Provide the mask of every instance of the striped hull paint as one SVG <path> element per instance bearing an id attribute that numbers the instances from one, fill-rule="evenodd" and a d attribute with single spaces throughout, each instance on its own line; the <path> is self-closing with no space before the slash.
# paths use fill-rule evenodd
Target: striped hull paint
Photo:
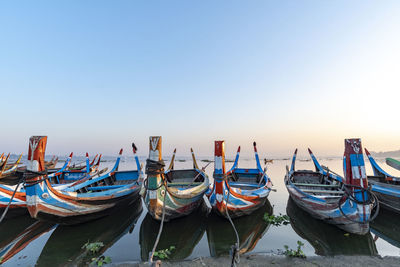
<path id="1" fill-rule="evenodd" d="M 230 186 L 228 182 L 224 180 L 214 179 L 214 183 L 213 187 L 208 195 L 213 211 L 222 216 L 227 217 L 226 211 L 228 212 L 230 217 L 233 218 L 251 214 L 265 204 L 266 201 L 271 190 L 272 185 L 270 181 L 265 185 L 253 190 L 244 190 Z"/>
<path id="2" fill-rule="evenodd" d="M 304 193 L 296 187 L 290 184 L 288 180 L 288 175 L 285 178 L 285 183 L 290 196 L 298 206 L 307 212 L 313 217 L 334 225 L 348 232 L 361 235 L 368 233 L 369 229 L 369 223 L 363 223 L 363 221 L 368 221 L 372 205 L 365 205 L 357 204 L 347 198 L 341 205 L 342 212 L 346 214 L 347 218 L 343 215 L 339 209 L 339 201 L 336 199 L 332 200 L 321 197 L 322 198 L 315 197 Z"/>
<path id="3" fill-rule="evenodd" d="M 26 195 L 25 190 L 22 185 L 20 185 L 9 207 L 9 209 L 6 215 L 6 218 L 10 218 L 22 215 L 28 213 L 28 211 L 26 208 Z M 66 175 L 66 169 L 69 165 L 70 159 L 71 161 L 72 153 L 67 160 L 62 168 L 53 173 L 48 176 L 55 184 L 64 183 L 75 181 L 79 179 L 88 175 L 86 172 L 81 172 L 78 176 L 70 177 L 67 181 L 64 175 Z M 0 214 L 4 211 L 10 201 L 15 190 L 16 185 L 6 185 L 0 184 Z"/>
<path id="4" fill-rule="evenodd" d="M 26 198 L 25 193 L 21 187 L 19 187 L 9 207 L 9 209 L 6 215 L 6 218 L 10 218 L 22 215 L 27 213 L 26 204 Z M 11 186 L 3 185 L 0 184 L 0 214 L 2 214 L 6 208 L 12 196 L 15 189 L 15 186 Z"/>
<path id="5" fill-rule="evenodd" d="M 189 214 L 199 207 L 203 200 L 203 195 L 208 189 L 209 181 L 207 177 L 205 180 L 202 184 L 190 189 L 180 190 L 179 189 L 172 192 L 170 187 L 166 188 L 163 184 L 159 189 L 155 190 L 144 190 L 143 198 L 144 202 L 147 207 L 148 211 L 154 219 L 161 220 L 163 211 L 164 203 L 165 198 L 165 221 L 169 221 L 173 219 L 188 215 Z M 155 198 L 155 204 L 149 202 Z M 164 197 L 165 192 L 166 196 Z"/>
<path id="6" fill-rule="evenodd" d="M 49 221 L 61 224 L 76 224 L 88 221 L 105 216 L 111 213 L 113 208 L 134 202 L 138 199 L 140 187 L 136 184 L 134 184 L 120 188 L 109 190 L 101 196 L 99 193 L 81 193 L 64 191 L 53 188 L 47 180 L 46 180 L 31 186 L 26 186 L 27 203 L 27 207 L 31 217 L 41 220 Z"/>

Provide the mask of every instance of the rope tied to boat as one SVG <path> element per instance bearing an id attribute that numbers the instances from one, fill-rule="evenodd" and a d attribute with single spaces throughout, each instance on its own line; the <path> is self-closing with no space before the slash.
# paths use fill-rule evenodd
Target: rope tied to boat
<path id="1" fill-rule="evenodd" d="M 164 170 L 165 164 L 163 160 L 155 161 L 156 160 L 147 159 L 146 162 L 146 167 L 145 172 L 146 174 L 151 176 L 164 174 Z"/>
<path id="2" fill-rule="evenodd" d="M 153 264 L 153 260 L 154 254 L 159 242 L 163 228 L 164 220 L 165 220 L 165 216 L 166 198 L 167 192 L 164 192 L 163 206 L 162 213 L 162 217 L 161 219 L 159 231 L 157 237 L 150 255 L 149 256 L 149 262 L 152 266 Z"/>
<path id="3" fill-rule="evenodd" d="M 17 173 L 20 179 L 19 180 L 17 185 L 16 186 L 15 190 L 14 190 L 11 198 L 10 199 L 8 204 L 3 212 L 2 216 L 0 218 L 0 224 L 4 219 L 14 198 L 16 193 L 17 192 L 20 185 L 23 181 L 25 177 L 24 178 L 24 174 Z"/>
<path id="4" fill-rule="evenodd" d="M 40 183 L 49 179 L 47 169 L 45 171 L 39 172 L 31 171 L 27 171 L 22 174 L 24 178 L 23 179 L 25 182 L 25 187 L 30 187 Z M 34 178 L 41 176 L 43 178 L 37 180 L 30 178 L 25 178 L 29 175 L 34 175 Z"/>
<path id="5" fill-rule="evenodd" d="M 164 176 L 165 175 L 164 170 L 165 164 L 163 160 L 157 161 L 149 159 L 147 159 L 146 162 L 145 174 L 148 176 L 153 176 L 160 175 L 163 182 L 163 183 L 158 184 L 156 188 L 149 188 L 148 185 L 148 178 L 144 179 L 143 182 L 143 186 L 146 190 L 150 190 L 154 191 L 157 190 L 166 184 L 166 180 Z"/>
<path id="6" fill-rule="evenodd" d="M 239 246 L 240 242 L 239 236 L 236 228 L 230 216 L 228 209 L 228 205 L 230 193 L 230 188 L 228 188 L 227 198 L 225 201 L 225 195 L 223 192 L 223 198 L 225 202 L 226 200 L 226 214 L 228 219 L 230 223 L 231 224 L 236 236 L 236 242 L 235 244 L 231 246 L 231 252 L 230 250 L 231 258 L 231 267 L 236 267 L 240 260 Z M 226 174 L 222 174 L 221 176 L 223 176 L 225 180 L 227 178 Z"/>
<path id="7" fill-rule="evenodd" d="M 377 196 L 372 192 L 371 185 L 367 188 L 362 187 L 357 185 L 345 184 L 343 184 L 343 189 L 345 193 L 339 200 L 338 205 L 339 210 L 344 217 L 349 220 L 355 223 L 368 223 L 374 220 L 377 216 L 379 212 L 380 208 L 379 202 Z M 372 204 L 374 206 L 371 208 L 371 212 L 376 206 L 375 213 L 368 220 L 362 221 L 357 221 L 352 219 L 344 213 L 341 206 L 343 202 L 344 202 L 347 197 L 349 200 L 361 205 L 368 205 Z M 353 193 L 352 189 L 356 189 L 360 190 L 362 194 L 367 193 L 367 197 L 366 199 L 361 201 L 357 199 L 356 198 Z"/>

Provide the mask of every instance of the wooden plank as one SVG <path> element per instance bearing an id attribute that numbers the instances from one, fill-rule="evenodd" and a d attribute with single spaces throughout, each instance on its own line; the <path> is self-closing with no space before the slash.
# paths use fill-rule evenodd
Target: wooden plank
<path id="1" fill-rule="evenodd" d="M 306 186 L 321 187 L 328 187 L 333 188 L 337 187 L 336 188 L 340 186 L 338 185 L 331 185 L 321 184 L 317 184 L 301 183 L 292 183 L 293 185 L 298 186 Z"/>
<path id="2" fill-rule="evenodd" d="M 305 190 L 300 190 L 306 193 L 316 193 L 333 194 L 343 194 L 344 192 L 345 191 L 339 190 L 331 190 L 333 191 L 327 190 L 319 190 L 307 189 L 303 189 Z"/>

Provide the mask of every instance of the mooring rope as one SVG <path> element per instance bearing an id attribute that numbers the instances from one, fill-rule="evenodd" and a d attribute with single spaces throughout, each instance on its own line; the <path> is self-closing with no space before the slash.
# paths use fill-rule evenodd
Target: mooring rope
<path id="1" fill-rule="evenodd" d="M 167 186 L 166 181 L 164 175 L 164 170 L 165 164 L 163 160 L 157 161 L 149 159 L 147 159 L 146 162 L 146 166 L 145 173 L 148 175 L 160 175 L 163 182 L 155 188 L 149 188 L 148 185 L 148 178 L 146 178 L 143 182 L 143 186 L 144 186 L 146 190 L 156 191 L 164 185 L 165 186 L 163 203 L 162 216 L 160 224 L 160 227 L 153 247 L 151 252 L 149 256 L 149 263 L 153 265 L 153 260 L 154 254 L 159 242 L 163 228 L 163 226 L 165 218 L 165 210 L 166 202 Z"/>
<path id="2" fill-rule="evenodd" d="M 23 174 L 19 176 L 21 177 L 20 178 L 13 193 L 11 198 L 10 199 L 8 204 L 3 212 L 3 213 L 0 219 L 0 225 L 1 223 L 4 219 L 14 198 L 17 191 L 24 178 Z"/>
<path id="3" fill-rule="evenodd" d="M 347 219 L 355 223 L 368 223 L 374 220 L 377 216 L 379 212 L 380 208 L 379 201 L 375 194 L 372 192 L 371 187 L 365 188 L 360 186 L 348 184 L 344 184 L 343 188 L 345 193 L 339 200 L 338 205 L 339 210 L 342 215 Z M 376 207 L 376 209 L 374 215 L 369 218 L 368 220 L 362 221 L 357 221 L 352 219 L 344 213 L 341 207 L 341 205 L 343 201 L 346 197 L 351 201 L 355 202 L 356 204 L 365 205 L 373 204 L 373 208 L 372 206 L 371 211 Z M 360 189 L 362 194 L 366 191 L 368 198 L 367 200 L 360 201 L 355 198 L 352 193 L 350 188 Z"/>
<path id="4" fill-rule="evenodd" d="M 236 236 L 236 244 L 234 244 L 231 248 L 231 258 L 232 256 L 231 263 L 231 267 L 236 267 L 239 262 L 240 262 L 239 247 L 240 241 L 238 233 L 236 228 L 230 216 L 228 209 L 228 205 L 230 194 L 230 187 L 228 187 L 228 193 L 227 200 L 225 200 L 225 195 L 223 191 L 223 200 L 227 201 L 226 202 L 226 214 L 228 219 L 231 224 Z M 226 181 L 222 181 L 223 183 Z"/>

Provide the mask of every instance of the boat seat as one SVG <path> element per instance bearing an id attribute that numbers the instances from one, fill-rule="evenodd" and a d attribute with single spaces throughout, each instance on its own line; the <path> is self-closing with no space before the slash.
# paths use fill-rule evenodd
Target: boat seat
<path id="1" fill-rule="evenodd" d="M 168 187 L 184 186 L 189 186 L 187 185 L 196 186 L 202 184 L 201 182 L 177 182 L 175 183 L 168 183 Z"/>
<path id="2" fill-rule="evenodd" d="M 110 186 L 101 186 L 89 187 L 88 190 L 91 191 L 95 191 L 106 190 L 118 188 L 122 187 L 122 185 L 114 185 Z"/>
<path id="3" fill-rule="evenodd" d="M 341 190 L 322 190 L 306 189 L 305 189 L 300 190 L 306 193 L 316 193 L 333 194 L 344 194 L 345 192 Z"/>
<path id="4" fill-rule="evenodd" d="M 248 187 L 252 187 L 256 188 L 260 186 L 257 184 L 251 183 L 253 184 L 247 183 L 242 183 L 234 182 L 230 182 L 229 185 L 236 187 L 244 186 Z"/>
<path id="5" fill-rule="evenodd" d="M 305 186 L 320 187 L 334 188 L 338 188 L 340 186 L 338 185 L 322 184 L 317 184 L 301 183 L 292 183 L 293 185 L 298 186 Z"/>

